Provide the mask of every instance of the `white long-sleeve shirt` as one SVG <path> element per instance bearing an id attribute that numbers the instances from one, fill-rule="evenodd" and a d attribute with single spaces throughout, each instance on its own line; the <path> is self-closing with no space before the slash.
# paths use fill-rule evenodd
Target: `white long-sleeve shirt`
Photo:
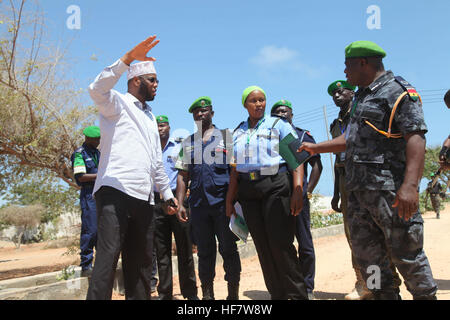
<path id="1" fill-rule="evenodd" d="M 94 193 L 102 186 L 109 186 L 121 191 L 132 197 L 148 201 L 154 205 L 153 184 L 157 185 L 165 200 L 172 198 L 173 194 L 170 188 L 170 182 L 163 165 L 160 141 L 156 120 L 153 114 L 149 118 L 142 109 L 148 107 L 142 104 L 130 93 L 122 94 L 112 89 L 121 76 L 130 67 L 120 60 L 103 70 L 89 87 L 89 92 L 99 111 L 99 119 L 101 134 L 101 141 L 100 148 L 101 154 L 96 181 L 93 192 Z"/>

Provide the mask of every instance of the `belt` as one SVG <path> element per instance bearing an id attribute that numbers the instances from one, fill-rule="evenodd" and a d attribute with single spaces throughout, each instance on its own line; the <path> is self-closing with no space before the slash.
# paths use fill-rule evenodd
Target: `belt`
<path id="1" fill-rule="evenodd" d="M 268 177 L 273 176 L 279 173 L 287 172 L 288 168 L 286 164 L 282 164 L 279 168 L 278 172 L 272 175 L 263 174 L 262 175 L 261 170 L 252 171 L 244 173 L 240 172 L 239 173 L 239 179 L 247 181 L 258 181 Z"/>

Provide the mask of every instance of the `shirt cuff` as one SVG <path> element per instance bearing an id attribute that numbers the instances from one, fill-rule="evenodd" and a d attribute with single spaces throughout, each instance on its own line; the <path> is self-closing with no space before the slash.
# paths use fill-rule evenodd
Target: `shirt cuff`
<path id="1" fill-rule="evenodd" d="M 126 65 L 121 59 L 118 59 L 117 61 L 113 63 L 110 67 L 114 72 L 115 74 L 120 75 L 121 75 L 128 70 L 130 66 Z"/>
<path id="2" fill-rule="evenodd" d="M 171 189 L 170 190 L 170 186 L 165 190 L 161 192 L 160 190 L 160 194 L 162 194 L 164 201 L 166 201 L 172 198 L 174 198 L 174 196 Z"/>

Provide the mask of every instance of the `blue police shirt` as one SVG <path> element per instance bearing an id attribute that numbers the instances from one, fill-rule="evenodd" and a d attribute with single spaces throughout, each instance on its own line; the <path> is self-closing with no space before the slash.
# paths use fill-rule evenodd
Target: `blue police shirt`
<path id="1" fill-rule="evenodd" d="M 261 174 L 272 175 L 278 173 L 279 165 L 286 163 L 279 153 L 279 142 L 291 133 L 296 139 L 298 136 L 294 128 L 287 122 L 283 119 L 277 117 L 273 117 L 269 115 L 265 115 L 252 130 L 249 126 L 248 120 L 240 124 L 233 133 L 233 163 L 236 167 L 236 171 L 244 173 L 260 170 Z"/>
<path id="2" fill-rule="evenodd" d="M 190 180 L 190 190 L 189 203 L 190 207 L 209 206 L 217 205 L 224 202 L 228 188 L 230 167 L 228 157 L 232 143 L 227 144 L 223 131 L 214 127 L 213 133 L 207 142 L 203 143 L 201 134 L 197 133 L 190 136 L 185 139 L 182 144 L 182 148 L 176 166 L 177 169 L 189 172 Z"/>
<path id="3" fill-rule="evenodd" d="M 175 166 L 177 161 L 178 156 L 181 147 L 181 143 L 176 142 L 173 138 L 169 138 L 169 139 L 166 145 L 163 149 L 162 154 L 164 168 L 170 182 L 170 186 L 171 190 L 175 190 L 177 185 L 177 179 L 178 171 Z M 154 185 L 155 192 L 159 192 L 158 186 Z"/>

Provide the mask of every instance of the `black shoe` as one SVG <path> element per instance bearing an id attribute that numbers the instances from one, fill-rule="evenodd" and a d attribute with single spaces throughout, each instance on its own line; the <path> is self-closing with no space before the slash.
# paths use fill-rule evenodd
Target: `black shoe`
<path id="1" fill-rule="evenodd" d="M 188 295 L 187 300 L 200 300 L 198 296 L 196 295 L 191 295 L 193 296 L 189 296 Z"/>
<path id="2" fill-rule="evenodd" d="M 90 267 L 86 269 L 82 269 L 81 273 L 81 277 L 86 277 L 90 278 L 92 275 L 93 269 L 94 268 Z"/>
<path id="3" fill-rule="evenodd" d="M 214 296 L 213 283 L 213 282 L 209 283 L 203 284 L 201 286 L 203 295 L 202 300 L 215 300 Z"/>
<path id="4" fill-rule="evenodd" d="M 413 300 L 437 300 L 437 297 L 434 295 L 430 295 L 432 296 L 415 296 L 414 295 Z"/>
<path id="5" fill-rule="evenodd" d="M 437 219 L 440 219 L 440 215 L 439 212 L 436 216 Z"/>
<path id="6" fill-rule="evenodd" d="M 227 284 L 228 288 L 228 295 L 226 299 L 227 300 L 239 300 L 239 283 L 229 283 Z"/>

